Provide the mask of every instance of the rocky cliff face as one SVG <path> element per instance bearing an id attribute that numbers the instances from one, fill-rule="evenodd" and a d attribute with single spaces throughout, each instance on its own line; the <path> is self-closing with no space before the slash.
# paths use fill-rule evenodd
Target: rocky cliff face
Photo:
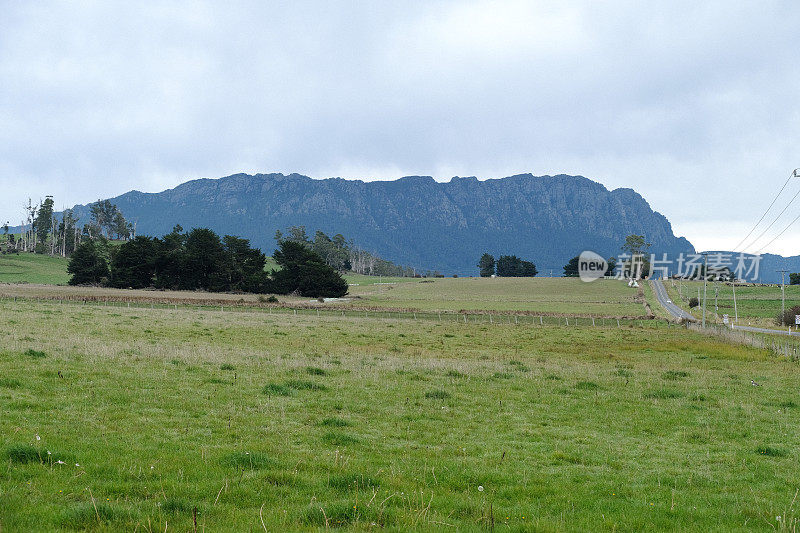
<path id="1" fill-rule="evenodd" d="M 587 248 L 607 256 L 618 255 L 626 234 L 644 234 L 655 252 L 694 252 L 687 239 L 674 237 L 669 220 L 653 210 L 641 196 L 631 189 L 610 190 L 584 177 L 563 175 L 537 177 L 527 174 L 483 181 L 472 178 L 455 178 L 443 184 L 425 176 L 412 176 L 386 182 L 364 182 L 336 178 L 317 180 L 295 174 L 237 174 L 223 178 L 194 180 L 160 193 L 130 192 L 112 199 L 130 221 L 136 221 L 138 234 L 162 235 L 178 223 L 187 228 L 207 226 L 222 234 L 241 235 L 269 253 L 274 249 L 274 232 L 292 225 L 305 225 L 310 235 L 319 228 L 329 234 L 341 233 L 365 248 L 395 262 L 453 274 L 476 274 L 476 263 L 481 253 L 514 254 L 534 261 L 542 274 L 561 274 L 561 267 L 572 257 Z M 89 219 L 87 206 L 75 206 L 83 222 Z"/>

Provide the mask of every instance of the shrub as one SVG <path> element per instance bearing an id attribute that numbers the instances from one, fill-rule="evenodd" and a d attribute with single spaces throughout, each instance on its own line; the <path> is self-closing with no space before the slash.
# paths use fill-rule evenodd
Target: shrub
<path id="1" fill-rule="evenodd" d="M 699 306 L 699 301 L 697 297 L 693 297 L 689 299 L 689 303 L 688 304 L 690 308 L 695 308 Z"/>
<path id="2" fill-rule="evenodd" d="M 795 315 L 800 315 L 800 306 L 794 306 L 790 308 L 785 310 L 783 314 L 778 313 L 776 320 L 777 325 L 782 326 L 795 326 Z"/>

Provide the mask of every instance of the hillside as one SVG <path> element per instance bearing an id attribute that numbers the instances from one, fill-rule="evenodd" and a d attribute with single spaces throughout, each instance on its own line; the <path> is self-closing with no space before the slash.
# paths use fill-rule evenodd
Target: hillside
<path id="1" fill-rule="evenodd" d="M 674 236 L 669 221 L 632 189 L 610 190 L 584 177 L 563 175 L 535 177 L 529 174 L 480 181 L 475 178 L 455 178 L 443 184 L 430 177 L 413 176 L 391 181 L 366 182 L 336 178 L 318 180 L 295 174 L 237 174 L 223 178 L 193 180 L 161 193 L 130 192 L 111 199 L 137 227 L 138 234 L 162 235 L 178 223 L 186 228 L 208 226 L 220 233 L 242 235 L 269 253 L 274 249 L 274 231 L 293 225 L 305 225 L 310 232 L 320 229 L 330 234 L 341 233 L 365 248 L 395 262 L 452 274 L 475 274 L 477 258 L 486 251 L 496 255 L 507 253 L 533 259 L 542 274 L 559 273 L 568 259 L 587 248 L 605 255 L 617 255 L 626 234 L 644 233 L 656 252 L 692 252 L 694 247 L 685 239 Z M 76 213 L 84 221 L 89 219 L 88 206 L 75 206 Z"/>

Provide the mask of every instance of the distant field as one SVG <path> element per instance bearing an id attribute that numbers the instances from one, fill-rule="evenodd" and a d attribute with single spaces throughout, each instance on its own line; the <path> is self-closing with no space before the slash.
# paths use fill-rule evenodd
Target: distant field
<path id="1" fill-rule="evenodd" d="M 406 277 L 378 276 L 370 276 L 353 273 L 346 273 L 344 277 L 350 285 L 372 285 L 386 283 L 398 283 L 419 281 L 419 279 Z"/>
<path id="2" fill-rule="evenodd" d="M 599 280 L 588 284 L 576 278 L 436 278 L 423 280 L 416 279 L 391 285 L 351 286 L 350 294 L 359 298 L 359 303 L 426 310 L 460 311 L 492 310 L 502 312 L 527 312 L 587 316 L 645 316 L 644 305 L 635 302 L 636 290 L 617 280 Z"/>
<path id="3" fill-rule="evenodd" d="M 69 276 L 66 271 L 68 258 L 54 257 L 25 253 L 9 254 L 0 255 L 0 283 L 22 283 L 51 284 L 55 285 L 68 283 Z"/>
<path id="4" fill-rule="evenodd" d="M 459 312 L 528 313 L 548 315 L 596 317 L 647 317 L 644 305 L 637 300 L 637 291 L 619 280 L 600 280 L 587 284 L 576 278 L 410 278 L 369 276 L 348 273 L 345 277 L 351 285 L 346 299 L 334 302 L 319 303 L 310 298 L 279 296 L 281 304 L 291 306 L 318 306 L 329 308 L 440 312 Z M 39 286 L 34 284 L 66 284 L 69 278 L 65 272 L 67 260 L 23 253 L 19 257 L 20 265 L 7 267 L 8 277 L 0 277 L 0 282 L 15 283 L 25 281 L 28 285 L 0 285 L 0 297 L 21 297 L 150 301 L 166 303 L 194 303 L 259 305 L 259 295 L 213 293 L 182 291 L 124 290 L 101 288 Z M 14 261 L 18 256 L 2 256 L 3 260 Z M 651 302 L 652 311 L 658 313 L 660 308 Z"/>
<path id="5" fill-rule="evenodd" d="M 781 290 L 779 286 L 736 286 L 736 298 L 739 318 L 742 325 L 752 325 L 775 326 L 775 318 L 781 310 Z M 719 294 L 716 300 L 718 311 L 715 307 L 715 283 L 708 283 L 707 290 L 707 319 L 722 322 L 722 315 L 726 314 L 734 318 L 733 288 L 729 285 L 718 283 Z M 703 283 L 694 281 L 673 282 L 668 280 L 664 282 L 672 300 L 688 310 L 688 299 L 692 297 L 698 297 L 698 289 L 702 305 Z M 787 308 L 800 305 L 800 286 L 785 285 L 785 303 Z M 702 316 L 701 307 L 692 311 L 695 316 Z"/>
<path id="6" fill-rule="evenodd" d="M 197 508 L 197 531 L 321 531 L 333 526 L 358 530 L 577 531 L 796 529 L 796 494 L 800 472 L 800 408 L 797 364 L 681 329 L 533 327 L 278 315 L 241 311 L 135 309 L 3 301 L 0 305 L 5 327 L 0 332 L 0 523 L 2 531 L 76 530 L 193 531 L 192 510 Z"/>

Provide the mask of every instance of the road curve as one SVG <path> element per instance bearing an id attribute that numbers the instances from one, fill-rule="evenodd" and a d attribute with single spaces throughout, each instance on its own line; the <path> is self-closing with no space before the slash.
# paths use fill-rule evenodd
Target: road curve
<path id="1" fill-rule="evenodd" d="M 660 305 L 675 319 L 684 319 L 693 322 L 697 320 L 691 314 L 672 303 L 663 284 L 660 279 L 650 279 L 655 295 Z"/>

